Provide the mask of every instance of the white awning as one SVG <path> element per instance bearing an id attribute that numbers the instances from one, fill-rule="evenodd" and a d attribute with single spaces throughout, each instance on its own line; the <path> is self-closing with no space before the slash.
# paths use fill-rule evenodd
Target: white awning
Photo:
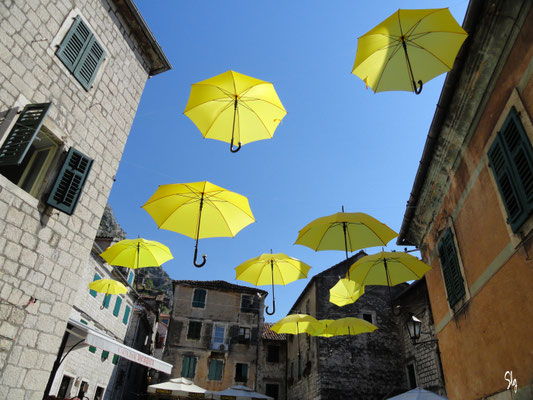
<path id="1" fill-rule="evenodd" d="M 125 345 L 119 342 L 97 330 L 70 318 L 68 323 L 75 327 L 74 331 L 69 329 L 69 333 L 84 339 L 87 344 L 120 356 L 134 362 L 165 373 L 170 375 L 173 366 L 170 364 L 141 352 Z"/>

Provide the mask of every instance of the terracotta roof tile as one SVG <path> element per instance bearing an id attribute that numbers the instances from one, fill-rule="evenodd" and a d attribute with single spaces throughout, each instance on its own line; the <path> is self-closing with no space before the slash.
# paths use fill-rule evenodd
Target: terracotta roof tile
<path id="1" fill-rule="evenodd" d="M 174 285 L 182 285 L 202 288 L 209 289 L 214 289 L 224 291 L 241 292 L 255 295 L 255 294 L 259 293 L 264 296 L 269 293 L 259 288 L 237 285 L 222 280 L 208 281 L 182 280 L 173 280 Z"/>
<path id="2" fill-rule="evenodd" d="M 287 335 L 285 334 L 279 334 L 270 329 L 274 324 L 265 322 L 263 325 L 262 339 L 283 341 L 287 340 Z"/>

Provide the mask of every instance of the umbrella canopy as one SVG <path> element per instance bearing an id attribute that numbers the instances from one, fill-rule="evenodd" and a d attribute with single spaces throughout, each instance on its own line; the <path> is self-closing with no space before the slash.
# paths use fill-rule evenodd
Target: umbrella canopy
<path id="1" fill-rule="evenodd" d="M 199 238 L 222 237 L 233 237 L 246 226 L 255 221 L 246 197 L 222 188 L 206 181 L 189 183 L 161 185 L 142 207 L 152 216 L 159 228 L 177 232 L 192 238 L 196 239 L 194 258 L 194 266 L 201 267 L 206 263 L 206 256 L 203 254 L 203 262 L 199 265 L 196 260 L 198 251 L 198 242 Z"/>
<path id="2" fill-rule="evenodd" d="M 405 282 L 422 278 L 431 267 L 427 265 L 414 256 L 404 252 L 387 252 L 383 251 L 375 254 L 362 257 L 351 266 L 346 277 L 364 286 L 369 285 L 387 285 L 389 288 L 389 293 L 392 309 L 392 296 L 390 292 L 390 287 Z"/>
<path id="3" fill-rule="evenodd" d="M 246 400 L 257 399 L 274 400 L 272 397 L 256 392 L 249 388 L 245 386 L 240 385 L 236 385 L 224 390 L 212 392 L 215 399 L 234 400 Z"/>
<path id="4" fill-rule="evenodd" d="M 201 387 L 196 385 L 191 381 L 184 378 L 176 378 L 169 381 L 148 386 L 147 393 L 162 394 L 166 394 L 176 396 L 188 397 L 190 393 L 200 394 L 201 393 L 207 394 L 211 392 Z"/>
<path id="5" fill-rule="evenodd" d="M 266 314 L 273 315 L 275 311 L 274 284 L 281 285 L 285 285 L 296 280 L 306 278 L 311 267 L 298 259 L 290 257 L 282 253 L 265 253 L 257 257 L 248 260 L 236 267 L 236 279 L 252 283 L 257 286 L 264 285 L 272 285 L 273 305 L 273 309 L 271 313 L 267 305 Z"/>
<path id="6" fill-rule="evenodd" d="M 139 238 L 137 239 L 129 239 L 123 240 L 107 248 L 100 256 L 110 265 L 120 266 L 134 269 L 159 266 L 167 261 L 174 259 L 168 247 L 158 242 Z"/>
<path id="7" fill-rule="evenodd" d="M 362 213 L 349 213 L 341 212 L 332 215 L 318 218 L 308 224 L 300 230 L 295 243 L 309 247 L 315 251 L 328 250 L 345 250 L 346 254 L 346 258 L 348 258 L 348 252 L 352 252 L 359 249 L 376 246 L 384 246 L 398 234 L 384 224 L 369 215 Z"/>
<path id="8" fill-rule="evenodd" d="M 416 388 L 396 396 L 389 398 L 389 400 L 447 400 L 447 398 L 421 388 Z"/>
<path id="9" fill-rule="evenodd" d="M 329 334 L 332 336 L 347 335 L 357 335 L 363 333 L 367 333 L 372 332 L 378 328 L 366 320 L 352 317 L 340 318 L 342 319 L 335 320 L 328 325 L 324 333 Z"/>
<path id="10" fill-rule="evenodd" d="M 317 321 L 323 326 L 323 330 L 315 331 L 309 334 L 312 336 L 328 337 L 332 337 L 334 335 L 332 334 L 327 332 L 327 327 L 335 320 L 329 319 L 323 319 Z"/>
<path id="11" fill-rule="evenodd" d="M 324 326 L 312 316 L 305 314 L 290 314 L 275 323 L 270 329 L 277 333 L 282 334 L 282 333 L 299 335 L 300 333 L 317 334 L 324 330 Z M 298 351 L 299 359 L 301 356 L 298 338 Z"/>
<path id="12" fill-rule="evenodd" d="M 191 119 L 205 138 L 215 139 L 229 143 L 231 152 L 237 152 L 243 144 L 259 140 L 272 138 L 278 125 L 286 114 L 285 110 L 272 84 L 231 70 L 224 73 L 192 85 L 189 99 L 185 109 L 184 114 Z M 238 142 L 238 147 L 234 149 L 233 144 Z"/>
<path id="13" fill-rule="evenodd" d="M 110 279 L 99 279 L 92 282 L 88 285 L 90 289 L 100 293 L 110 294 L 111 295 L 122 294 L 127 292 L 126 286 L 120 282 Z"/>
<path id="14" fill-rule="evenodd" d="M 401 90 L 412 91 L 419 94 L 422 89 L 422 84 L 451 69 L 457 54 L 462 44 L 468 35 L 455 20 L 447 8 L 439 9 L 399 10 L 358 39 L 357 51 L 352 73 L 359 77 L 376 92 Z M 419 88 L 414 80 L 418 80 Z"/>
<path id="15" fill-rule="evenodd" d="M 352 280 L 346 279 L 340 279 L 330 290 L 330 297 L 329 301 L 334 304 L 340 307 L 349 304 L 354 303 L 358 298 L 364 294 L 364 287 L 358 283 Z"/>

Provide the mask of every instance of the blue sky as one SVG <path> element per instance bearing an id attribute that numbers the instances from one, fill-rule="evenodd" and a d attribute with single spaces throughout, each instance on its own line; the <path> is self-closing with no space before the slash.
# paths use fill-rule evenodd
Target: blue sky
<path id="1" fill-rule="evenodd" d="M 375 94 L 351 73 L 359 37 L 400 8 L 448 8 L 461 25 L 469 0 L 379 1 L 366 2 L 349 0 L 321 1 L 216 1 L 136 0 L 138 8 L 173 66 L 172 70 L 151 78 L 146 85 L 109 200 L 119 222 L 130 238 L 140 237 L 159 241 L 170 247 L 175 258 L 162 266 L 173 279 L 210 280 L 219 279 L 242 285 L 252 285 L 235 279 L 235 267 L 248 259 L 270 251 L 284 253 L 312 265 L 309 277 L 343 260 L 344 251 L 315 252 L 309 248 L 293 244 L 300 229 L 315 218 L 339 212 L 342 205 L 347 212 L 366 212 L 399 232 L 409 195 L 445 76 L 441 75 L 424 85 L 421 95 L 405 92 L 386 92 Z M 288 113 L 272 139 L 246 144 L 237 154 L 231 154 L 227 143 L 206 139 L 183 113 L 190 91 L 190 85 L 231 69 L 272 83 Z M 207 253 L 208 263 L 200 270 L 192 265 L 194 240 L 174 232 L 158 229 L 154 221 L 141 207 L 160 185 L 205 180 L 248 197 L 256 222 L 243 229 L 235 238 L 200 239 L 199 254 Z M 265 318 L 273 322 L 284 317 L 308 281 L 302 280 L 276 288 L 276 314 Z M 396 250 L 395 238 L 386 249 Z M 367 253 L 376 253 L 381 248 L 368 248 Z"/>

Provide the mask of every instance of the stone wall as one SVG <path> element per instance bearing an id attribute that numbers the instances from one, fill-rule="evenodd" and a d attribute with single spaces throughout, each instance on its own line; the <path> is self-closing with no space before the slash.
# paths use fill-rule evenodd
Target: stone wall
<path id="1" fill-rule="evenodd" d="M 122 24 L 113 4 L 105 0 L 10 1 L 5 0 L 0 8 L 0 112 L 29 103 L 53 102 L 44 126 L 68 148 L 74 147 L 95 160 L 74 215 L 70 216 L 48 207 L 0 175 L 0 307 L 0 398 L 19 399 L 41 399 L 66 326 L 67 321 L 87 267 L 91 248 L 148 74 L 148 67 L 127 27 Z M 63 39 L 62 32 L 71 25 L 73 17 L 79 14 L 83 16 L 106 50 L 107 56 L 91 89 L 86 92 L 55 55 L 56 45 Z"/>

